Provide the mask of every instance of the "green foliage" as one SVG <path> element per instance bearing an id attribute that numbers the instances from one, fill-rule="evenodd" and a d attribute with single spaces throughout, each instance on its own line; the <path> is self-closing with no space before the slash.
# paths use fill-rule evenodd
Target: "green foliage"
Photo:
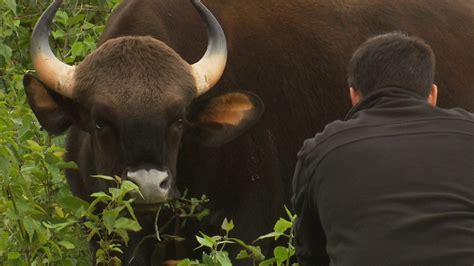
<path id="1" fill-rule="evenodd" d="M 196 249 L 204 248 L 209 250 L 209 252 L 203 252 L 201 261 L 186 259 L 181 261 L 177 266 L 189 266 L 193 265 L 206 266 L 228 266 L 232 265 L 231 259 L 228 252 L 225 249 L 226 245 L 231 244 L 236 244 L 243 248 L 236 256 L 235 260 L 250 260 L 253 265 L 266 266 L 275 265 L 280 266 L 284 265 L 289 266 L 295 254 L 295 249 L 293 245 L 294 234 L 293 231 L 293 225 L 297 216 L 293 214 L 285 207 L 288 218 L 281 218 L 274 224 L 274 231 L 265 235 L 258 237 L 253 243 L 265 239 L 272 239 L 276 240 L 282 237 L 286 239 L 286 246 L 276 246 L 273 251 L 273 257 L 266 259 L 259 246 L 248 244 L 237 238 L 229 237 L 229 233 L 234 229 L 234 224 L 232 220 L 224 219 L 221 228 L 225 234 L 221 235 L 209 236 L 201 232 L 201 236 L 196 236 L 196 240 L 200 244 Z M 293 263 L 292 266 L 297 266 L 297 263 Z"/>
<path id="2" fill-rule="evenodd" d="M 137 185 L 127 180 L 123 180 L 119 177 L 97 176 L 96 177 L 112 181 L 116 183 L 116 187 L 112 187 L 108 189 L 108 193 L 102 192 L 97 192 L 90 195 L 94 198 L 87 211 L 87 215 L 88 221 L 83 224 L 89 229 L 88 240 L 95 239 L 99 247 L 96 252 L 96 263 L 106 265 L 120 265 L 122 261 L 115 255 L 123 252 L 123 244 L 126 245 L 129 239 L 128 231 L 136 232 L 141 230 L 141 229 L 131 205 L 134 199 L 124 199 L 127 193 L 134 191 L 140 193 L 139 189 Z M 100 213 L 96 213 L 96 209 L 100 208 Z M 99 208 L 97 208 L 99 204 L 104 205 Z"/>
<path id="3" fill-rule="evenodd" d="M 27 103 L 22 83 L 23 75 L 32 69 L 29 53 L 29 42 L 32 29 L 36 21 L 47 6 L 50 1 L 24 0 L 0 0 L 0 222 L 0 264 L 5 265 L 90 265 L 90 258 L 86 230 L 80 226 L 79 220 L 87 214 L 88 204 L 72 195 L 61 170 L 76 167 L 74 163 L 64 163 L 63 158 L 63 138 L 51 138 L 41 130 Z M 102 31 L 105 20 L 111 9 L 119 1 L 93 0 L 88 1 L 72 0 L 65 3 L 54 22 L 52 45 L 58 56 L 68 62 L 73 63 L 82 60 L 84 56 L 95 48 L 95 42 Z"/>
<path id="4" fill-rule="evenodd" d="M 292 214 L 289 209 L 285 207 L 285 210 L 287 215 L 287 219 L 281 218 L 275 223 L 274 227 L 274 231 L 268 234 L 258 237 L 256 241 L 269 238 L 272 239 L 277 240 L 281 237 L 286 238 L 287 246 L 278 246 L 274 248 L 273 253 L 273 257 L 267 259 L 261 262 L 258 266 L 281 265 L 290 265 L 291 258 L 295 255 L 295 249 L 293 245 L 294 235 L 293 226 L 296 220 L 296 215 Z M 297 265 L 296 263 L 292 265 Z"/>

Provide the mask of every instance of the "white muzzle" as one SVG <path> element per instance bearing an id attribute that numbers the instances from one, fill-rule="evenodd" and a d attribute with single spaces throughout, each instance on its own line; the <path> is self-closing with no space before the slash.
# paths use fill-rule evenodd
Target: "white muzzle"
<path id="1" fill-rule="evenodd" d="M 155 169 L 146 170 L 142 169 L 137 171 L 127 171 L 127 177 L 132 181 L 138 185 L 143 196 L 144 197 L 140 196 L 137 192 L 132 192 L 131 195 L 136 199 L 135 203 L 150 204 L 160 203 L 168 200 L 168 197 L 171 185 L 168 172 L 166 171 L 159 171 Z"/>

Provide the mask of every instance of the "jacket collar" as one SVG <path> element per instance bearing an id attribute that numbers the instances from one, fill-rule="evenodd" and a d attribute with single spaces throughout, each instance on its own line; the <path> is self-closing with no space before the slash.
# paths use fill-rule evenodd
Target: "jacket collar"
<path id="1" fill-rule="evenodd" d="M 427 102 L 425 98 L 413 91 L 406 89 L 394 87 L 388 87 L 386 88 L 378 89 L 364 97 L 361 101 L 348 112 L 344 120 L 346 121 L 352 118 L 354 118 L 359 111 L 363 110 L 383 107 L 397 101 L 410 100 L 418 103 L 423 102 Z"/>

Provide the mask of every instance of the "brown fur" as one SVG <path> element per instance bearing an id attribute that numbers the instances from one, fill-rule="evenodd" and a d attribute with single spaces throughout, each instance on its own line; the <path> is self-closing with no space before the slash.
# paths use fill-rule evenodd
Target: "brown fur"
<path id="1" fill-rule="evenodd" d="M 75 84 L 79 84 L 74 93 L 83 101 L 90 99 L 101 102 L 110 102 L 129 113 L 135 111 L 137 115 L 154 111 L 159 113 L 165 111 L 160 103 L 164 100 L 171 102 L 175 101 L 189 104 L 196 94 L 195 82 L 190 69 L 190 65 L 183 61 L 179 55 L 163 43 L 150 37 L 121 37 L 107 41 L 78 65 Z"/>

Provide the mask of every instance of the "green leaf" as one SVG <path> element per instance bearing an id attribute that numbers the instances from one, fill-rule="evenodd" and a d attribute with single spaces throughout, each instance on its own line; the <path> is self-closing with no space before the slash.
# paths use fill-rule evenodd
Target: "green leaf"
<path id="1" fill-rule="evenodd" d="M 80 42 L 76 42 L 72 45 L 71 52 L 74 57 L 80 56 L 83 56 L 85 52 L 85 47 L 84 43 Z"/>
<path id="2" fill-rule="evenodd" d="M 198 221 L 200 221 L 204 218 L 208 216 L 209 216 L 210 212 L 211 211 L 207 208 L 201 211 L 201 212 L 197 214 L 196 219 L 197 217 Z"/>
<path id="3" fill-rule="evenodd" d="M 288 209 L 286 205 L 285 206 L 284 205 L 285 211 L 288 217 L 291 221 L 294 221 L 296 217 L 296 215 L 292 214 L 290 210 Z"/>
<path id="4" fill-rule="evenodd" d="M 115 251 L 123 254 L 123 252 L 121 248 L 122 245 L 118 243 L 114 244 L 111 244 L 110 247 L 112 251 Z"/>
<path id="5" fill-rule="evenodd" d="M 104 210 L 103 213 L 103 221 L 104 225 L 106 228 L 109 235 L 112 233 L 116 219 L 118 213 L 114 211 Z"/>
<path id="6" fill-rule="evenodd" d="M 67 241 L 63 241 L 65 240 L 61 241 L 58 241 L 58 244 L 64 247 L 69 250 L 72 249 L 76 248 L 75 247 L 75 245 Z"/>
<path id="7" fill-rule="evenodd" d="M 291 222 L 286 220 L 282 218 L 280 218 L 276 223 L 274 227 L 274 231 L 279 233 L 283 233 L 287 230 L 292 227 L 292 223 Z"/>
<path id="8" fill-rule="evenodd" d="M 223 236 L 215 235 L 217 236 L 212 236 L 211 238 L 213 243 L 217 243 L 219 241 L 223 239 Z"/>
<path id="9" fill-rule="evenodd" d="M 120 189 L 125 193 L 127 193 L 131 191 L 135 191 L 139 192 L 139 187 L 134 183 L 128 180 L 126 180 L 122 182 L 121 187 Z"/>
<path id="10" fill-rule="evenodd" d="M 100 175 L 91 175 L 94 177 L 106 180 L 112 181 L 116 180 L 114 178 L 110 176 Z"/>
<path id="11" fill-rule="evenodd" d="M 80 14 L 69 18 L 68 22 L 70 25 L 74 25 L 80 23 L 82 24 L 82 20 L 84 20 L 85 16 L 84 14 Z"/>
<path id="12" fill-rule="evenodd" d="M 51 236 L 51 232 L 46 228 L 42 226 L 41 225 L 39 221 L 33 220 L 34 221 L 35 229 L 36 234 L 38 238 L 38 242 L 41 244 L 45 244 L 46 243 L 50 240 Z"/>
<path id="13" fill-rule="evenodd" d="M 246 259 L 250 258 L 250 256 L 246 250 L 242 250 L 237 254 L 236 259 L 239 260 Z"/>
<path id="14" fill-rule="evenodd" d="M 113 188 L 109 188 L 109 192 L 112 197 L 112 200 L 115 201 L 121 196 L 125 195 L 123 194 L 122 194 L 120 189 L 112 187 Z"/>
<path id="15" fill-rule="evenodd" d="M 59 39 L 63 38 L 66 34 L 63 30 L 59 29 L 58 29 L 54 31 L 52 31 L 52 35 L 54 39 Z"/>
<path id="16" fill-rule="evenodd" d="M 249 246 L 248 249 L 252 253 L 252 257 L 257 261 L 261 261 L 265 259 L 265 257 L 261 251 L 261 248 L 258 246 Z"/>
<path id="17" fill-rule="evenodd" d="M 31 243 L 33 238 L 36 226 L 35 227 L 35 222 L 31 217 L 27 216 L 23 218 L 23 224 L 27 233 L 29 237 L 30 243 Z"/>
<path id="18" fill-rule="evenodd" d="M 227 252 L 225 251 L 220 251 L 216 253 L 216 258 L 218 262 L 219 262 L 221 266 L 232 266 L 232 264 L 230 260 Z"/>
<path id="19" fill-rule="evenodd" d="M 261 236 L 257 238 L 254 242 L 264 239 L 270 238 L 274 238 L 276 241 L 281 235 L 282 237 L 283 233 L 276 232 L 272 232 Z"/>
<path id="20" fill-rule="evenodd" d="M 201 244 L 201 248 L 203 246 L 207 247 L 212 248 L 214 244 L 213 243 L 213 242 L 208 239 L 197 236 L 196 237 L 197 241 Z"/>
<path id="21" fill-rule="evenodd" d="M 99 248 L 96 252 L 96 256 L 98 259 L 98 261 L 96 261 L 96 264 L 99 264 L 100 260 L 99 262 L 99 258 L 102 258 L 105 254 L 104 250 L 100 249 Z"/>
<path id="22" fill-rule="evenodd" d="M 56 164 L 57 167 L 62 170 L 67 169 L 78 169 L 78 165 L 74 162 L 72 161 L 68 161 L 70 162 L 60 162 Z"/>
<path id="23" fill-rule="evenodd" d="M 268 259 L 259 263 L 259 266 L 273 266 L 276 261 L 276 259 L 275 258 L 272 258 Z"/>
<path id="24" fill-rule="evenodd" d="M 134 200 L 132 199 L 128 201 L 123 202 L 125 203 L 124 204 L 128 211 L 131 217 L 135 220 L 137 220 L 136 216 L 132 207 L 130 203 L 131 202 Z"/>
<path id="25" fill-rule="evenodd" d="M 288 248 L 280 246 L 277 246 L 273 251 L 274 256 L 277 261 L 281 262 L 286 261 L 289 257 L 289 255 Z"/>
<path id="26" fill-rule="evenodd" d="M 86 22 L 82 25 L 83 29 L 87 30 L 88 29 L 92 29 L 95 25 L 89 22 Z"/>
<path id="27" fill-rule="evenodd" d="M 237 243 L 243 247 L 247 250 L 251 252 L 251 257 L 253 257 L 256 261 L 260 261 L 265 259 L 265 257 L 261 252 L 261 248 L 258 246 L 254 246 L 246 244 L 245 242 L 239 239 L 235 238 L 231 238 L 229 239 Z M 256 239 L 255 241 L 257 241 Z"/>
<path id="28" fill-rule="evenodd" d="M 114 227 L 118 229 L 123 229 L 136 232 L 142 229 L 138 222 L 124 217 L 119 217 L 115 222 Z"/>
<path id="29" fill-rule="evenodd" d="M 221 226 L 222 229 L 228 233 L 229 232 L 234 228 L 234 225 L 233 220 L 230 220 L 230 222 L 225 218 Z"/>
<path id="30" fill-rule="evenodd" d="M 10 10 L 15 14 L 16 17 L 17 13 L 17 5 L 15 0 L 4 0 L 3 2 L 7 5 Z"/>
<path id="31" fill-rule="evenodd" d="M 8 241 L 9 234 L 1 229 L 0 230 L 0 257 L 7 249 L 9 244 Z"/>
<path id="32" fill-rule="evenodd" d="M 210 256 L 204 252 L 203 251 L 202 257 L 202 261 L 205 266 L 218 266 Z"/>
<path id="33" fill-rule="evenodd" d="M 112 199 L 110 195 L 108 195 L 104 192 L 96 192 L 92 194 L 89 196 L 96 198 L 108 199 L 108 200 Z"/>
<path id="34" fill-rule="evenodd" d="M 65 26 L 69 25 L 68 24 L 69 16 L 65 11 L 60 10 L 56 12 L 55 20 Z"/>
<path id="35" fill-rule="evenodd" d="M 185 260 L 181 260 L 177 265 L 178 266 L 184 266 L 199 265 L 199 262 L 197 261 L 192 261 L 189 259 L 183 259 Z"/>
<path id="36" fill-rule="evenodd" d="M 4 44 L 1 44 L 0 42 L 0 56 L 2 56 L 6 59 L 5 60 L 9 61 L 11 59 L 12 53 L 12 49 L 8 46 Z"/>
<path id="37" fill-rule="evenodd" d="M 12 252 L 8 253 L 8 257 L 7 255 L 8 260 L 16 260 L 20 258 L 21 254 L 17 252 Z"/>
<path id="38" fill-rule="evenodd" d="M 28 145 L 28 146 L 32 151 L 41 152 L 43 151 L 43 148 L 36 142 L 32 140 L 28 140 L 26 141 Z"/>
<path id="39" fill-rule="evenodd" d="M 89 233 L 87 237 L 87 241 L 91 241 L 91 240 L 95 235 L 99 234 L 100 229 L 98 228 L 93 228 Z"/>
<path id="40" fill-rule="evenodd" d="M 58 232 L 63 229 L 76 223 L 77 223 L 77 221 L 71 220 L 70 221 L 62 223 L 53 224 L 48 221 L 41 222 L 43 223 L 41 224 L 47 228 L 52 229 L 57 229 L 54 231 Z"/>
<path id="41" fill-rule="evenodd" d="M 123 229 L 116 229 L 118 228 L 114 229 L 114 234 L 116 234 L 122 238 L 123 242 L 128 243 L 129 239 L 129 236 L 127 230 Z"/>
<path id="42" fill-rule="evenodd" d="M 86 211 L 89 206 L 89 203 L 77 197 L 70 195 L 66 195 L 68 196 L 59 197 L 58 202 L 62 208 L 66 210 L 67 212 L 72 213 L 77 217 L 75 218 L 81 218 L 85 215 Z"/>

